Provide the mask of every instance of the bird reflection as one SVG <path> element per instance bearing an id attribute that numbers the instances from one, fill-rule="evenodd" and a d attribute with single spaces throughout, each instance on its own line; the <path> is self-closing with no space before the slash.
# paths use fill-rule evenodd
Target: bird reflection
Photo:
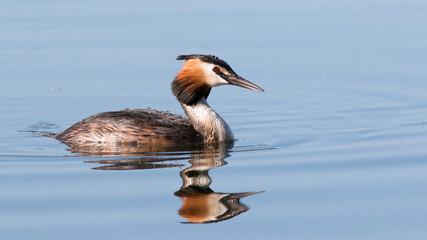
<path id="1" fill-rule="evenodd" d="M 127 170 L 150 169 L 181 167 L 185 165 L 180 162 L 187 160 L 192 165 L 179 172 L 183 183 L 179 190 L 173 194 L 180 198 L 183 203 L 178 213 L 189 222 L 182 223 L 212 223 L 230 219 L 249 210 L 247 206 L 241 203 L 240 199 L 244 197 L 260 193 L 263 191 L 257 191 L 234 193 L 228 193 L 216 192 L 209 187 L 212 182 L 212 180 L 208 173 L 211 169 L 223 166 L 228 163 L 223 160 L 230 156 L 228 152 L 233 146 L 233 142 L 225 143 L 207 144 L 199 146 L 189 152 L 163 152 L 151 153 L 136 159 L 105 160 L 89 161 L 91 163 L 98 163 L 103 165 L 93 169 L 102 170 Z"/>
<path id="2" fill-rule="evenodd" d="M 191 223 L 211 223 L 226 220 L 238 215 L 249 210 L 248 207 L 240 202 L 240 198 L 260 193 L 260 191 L 254 192 L 228 193 L 215 192 L 209 187 L 212 181 L 208 173 L 208 170 L 228 164 L 223 160 L 228 157 L 226 145 L 220 145 L 215 149 L 207 149 L 204 153 L 193 155 L 189 163 L 192 165 L 180 172 L 183 183 L 180 189 L 174 194 L 183 200 L 183 204 L 178 213 L 185 218 Z"/>

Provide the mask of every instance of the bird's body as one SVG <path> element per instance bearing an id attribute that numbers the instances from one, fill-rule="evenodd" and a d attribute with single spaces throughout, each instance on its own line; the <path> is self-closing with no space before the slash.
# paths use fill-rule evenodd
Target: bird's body
<path id="1" fill-rule="evenodd" d="M 210 55 L 180 55 L 177 60 L 186 60 L 183 67 L 172 83 L 172 91 L 182 106 L 188 118 L 166 112 L 148 109 L 127 110 L 100 113 L 87 118 L 73 125 L 63 132 L 52 136 L 74 148 L 82 148 L 94 146 L 123 144 L 144 145 L 185 145 L 199 143 L 234 140 L 234 135 L 225 121 L 207 104 L 206 100 L 212 87 L 228 84 L 236 85 L 253 90 L 262 91 L 262 89 L 237 75 L 225 61 Z"/>
<path id="2" fill-rule="evenodd" d="M 87 118 L 75 124 L 63 132 L 57 135 L 56 138 L 65 143 L 78 143 L 82 144 L 101 143 L 114 143 L 118 142 L 125 143 L 137 143 L 150 144 L 158 142 L 169 143 L 169 142 L 187 144 L 197 142 L 203 142 L 202 136 L 193 127 L 189 120 L 179 115 L 173 114 L 166 112 L 148 109 L 136 109 L 130 110 L 126 109 L 122 111 L 106 112 L 97 114 Z"/>

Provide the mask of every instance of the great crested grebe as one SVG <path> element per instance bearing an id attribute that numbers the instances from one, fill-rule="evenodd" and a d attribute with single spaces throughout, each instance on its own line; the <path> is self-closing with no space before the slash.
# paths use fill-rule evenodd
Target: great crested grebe
<path id="1" fill-rule="evenodd" d="M 210 142 L 234 140 L 234 135 L 227 124 L 206 102 L 212 87 L 229 84 L 257 91 L 264 91 L 263 89 L 236 74 L 226 62 L 217 57 L 209 55 L 192 54 L 194 55 L 179 55 L 176 60 L 185 60 L 184 65 L 172 82 L 172 91 L 180 103 L 188 118 L 166 112 L 148 109 L 141 109 L 117 111 L 100 113 L 89 117 L 73 125 L 63 132 L 52 136 L 64 143 L 75 148 L 94 145 L 127 143 L 136 144 L 151 144 L 184 145 L 196 143 L 206 143 Z"/>

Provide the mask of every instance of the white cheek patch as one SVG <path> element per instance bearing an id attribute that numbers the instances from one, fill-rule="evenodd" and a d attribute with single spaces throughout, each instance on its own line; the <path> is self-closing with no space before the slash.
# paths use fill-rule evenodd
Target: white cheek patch
<path id="1" fill-rule="evenodd" d="M 206 83 L 211 86 L 214 87 L 222 85 L 228 84 L 228 82 L 222 78 L 212 70 L 215 66 L 214 64 L 208 63 L 203 63 L 203 69 L 205 73 L 206 79 Z"/>

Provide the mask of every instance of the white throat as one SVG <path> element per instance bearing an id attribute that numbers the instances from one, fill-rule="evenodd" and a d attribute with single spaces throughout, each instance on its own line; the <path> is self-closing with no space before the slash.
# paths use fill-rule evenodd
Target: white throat
<path id="1" fill-rule="evenodd" d="M 181 104 L 188 118 L 198 132 L 202 134 L 205 142 L 222 141 L 234 140 L 234 136 L 230 128 L 224 120 L 209 106 L 204 97 L 202 97 L 196 104 L 192 105 Z"/>

